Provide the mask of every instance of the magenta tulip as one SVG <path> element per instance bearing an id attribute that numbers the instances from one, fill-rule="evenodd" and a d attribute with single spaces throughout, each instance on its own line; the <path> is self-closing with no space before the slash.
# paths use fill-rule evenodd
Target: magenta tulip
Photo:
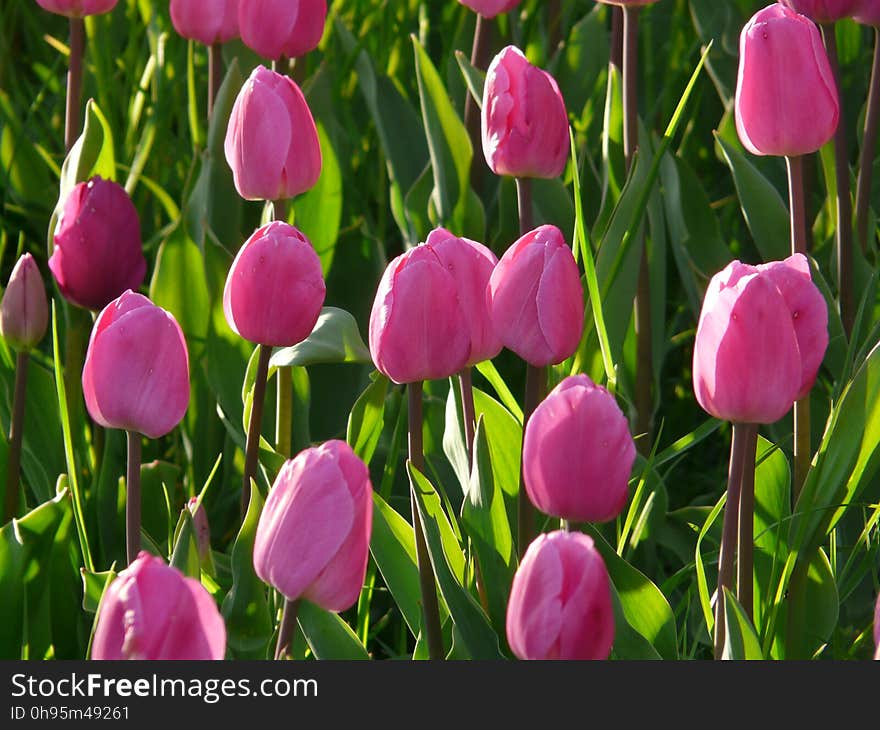
<path id="1" fill-rule="evenodd" d="M 282 57 L 295 58 L 301 57 L 317 47 L 323 35 L 327 12 L 327 0 L 240 0 L 239 11 L 239 22 L 241 37 L 244 43 L 263 57 L 276 60 Z"/>
<path id="2" fill-rule="evenodd" d="M 321 446 L 307 449 L 285 463 L 275 481 L 261 514 L 254 543 L 254 568 L 260 579 L 279 590 L 290 602 L 304 598 L 329 611 L 344 611 L 357 601 L 364 581 L 372 523 L 372 488 L 367 467 L 344 441 L 329 441 Z"/>
<path id="3" fill-rule="evenodd" d="M 48 325 L 48 305 L 45 287 L 36 262 L 31 254 L 25 253 L 18 261 L 14 267 L 0 305 L 0 332 L 10 347 L 17 350 L 28 351 L 37 345 L 45 335 Z"/>
<path id="4" fill-rule="evenodd" d="M 430 243 L 424 243 L 395 258 L 388 266 L 380 282 L 371 313 L 369 331 L 369 346 L 376 368 L 396 383 L 406 383 L 446 378 L 460 371 L 467 364 L 471 351 L 471 334 L 466 315 L 460 300 L 459 286 Z"/>
<path id="5" fill-rule="evenodd" d="M 429 234 L 426 244 L 431 246 L 442 264 L 452 275 L 458 286 L 459 301 L 466 318 L 471 340 L 471 351 L 466 365 L 470 366 L 494 358 L 503 347 L 495 332 L 489 314 L 486 297 L 486 290 L 497 260 L 493 252 L 485 246 L 472 240 L 456 237 L 446 229 L 438 228 Z"/>
<path id="6" fill-rule="evenodd" d="M 535 367 L 559 363 L 575 353 L 583 331 L 584 299 L 578 268 L 560 230 L 554 226 L 544 225 L 528 233 L 512 245 L 502 257 L 492 274 L 487 292 L 490 312 L 496 332 L 504 345 Z"/>
<path id="7" fill-rule="evenodd" d="M 102 14 L 111 11 L 116 5 L 119 0 L 37 0 L 38 4 L 47 11 L 66 16 L 79 18 L 84 16 Z"/>
<path id="8" fill-rule="evenodd" d="M 874 658 L 876 660 L 880 660 L 880 596 L 878 596 L 877 602 L 875 607 L 873 632 L 876 649 Z"/>
<path id="9" fill-rule="evenodd" d="M 170 432 L 182 419 L 188 405 L 190 392 L 188 352 L 182 331 L 172 315 L 142 295 L 127 291 L 103 310 L 96 320 L 90 339 L 82 376 L 83 391 L 87 408 L 93 420 L 105 427 L 140 433 L 150 438 L 158 438 Z"/>
<path id="10" fill-rule="evenodd" d="M 636 451 L 627 420 L 614 398 L 607 390 L 594 384 L 586 374 L 564 379 L 536 409 L 527 423 L 524 439 L 522 461 L 525 487 L 532 503 L 546 514 L 577 522 L 605 522 L 619 515 L 628 498 L 628 484 Z"/>
<path id="11" fill-rule="evenodd" d="M 839 121 L 839 103 L 836 85 L 819 30 L 809 19 L 780 4 L 774 4 L 758 12 L 743 29 L 740 38 L 740 59 L 735 104 L 736 127 L 743 145 L 753 154 L 795 157 L 817 151 L 834 136 Z"/>
<path id="12" fill-rule="evenodd" d="M 291 198 L 313 187 L 320 176 L 322 160 L 316 126 L 310 110 L 298 85 L 289 78 L 259 65 L 241 89 L 232 109 L 224 145 L 226 159 L 232 170 L 236 189 L 243 198 L 254 200 L 274 200 Z"/>
<path id="13" fill-rule="evenodd" d="M 460 3 L 477 13 L 487 18 L 493 18 L 498 15 L 509 11 L 516 7 L 522 0 L 459 0 Z"/>
<path id="14" fill-rule="evenodd" d="M 876 27 L 880 27 L 880 0 L 858 0 L 855 8 L 853 12 L 853 19 L 859 23 Z"/>
<path id="15" fill-rule="evenodd" d="M 48 264 L 63 296 L 77 306 L 94 310 L 101 309 L 128 289 L 137 290 L 143 282 L 147 266 L 142 250 L 141 231 L 137 212 L 125 189 L 114 182 L 94 176 L 90 181 L 77 184 L 66 200 L 54 238 L 54 248 Z"/>
<path id="16" fill-rule="evenodd" d="M 191 513 L 195 530 L 199 554 L 202 560 L 206 559 L 210 553 L 210 528 L 206 511 L 203 505 L 199 503 L 199 497 L 192 497 L 187 504 L 187 508 Z"/>
<path id="17" fill-rule="evenodd" d="M 496 174 L 524 178 L 555 178 L 563 173 L 569 154 L 569 124 L 565 104 L 556 82 L 550 74 L 532 65 L 518 48 L 509 45 L 497 55 L 489 66 L 485 82 L 482 110 L 482 137 L 484 154 L 488 165 Z"/>
<path id="18" fill-rule="evenodd" d="M 320 260 L 306 237 L 298 229 L 277 220 L 259 229 L 247 240 L 239 251 L 230 269 L 225 286 L 223 304 L 227 322 L 238 335 L 252 342 L 264 345 L 280 347 L 292 346 L 306 339 L 315 326 L 325 299 L 325 289 Z"/>
<path id="19" fill-rule="evenodd" d="M 226 631 L 224 622 L 213 599 L 199 581 L 185 576 L 176 569 L 166 564 L 160 559 L 142 551 L 133 563 L 116 577 L 110 585 L 101 603 L 90 657 L 96 660 L 220 660 L 224 658 L 226 646 Z"/>
<path id="20" fill-rule="evenodd" d="M 538 660 L 600 660 L 608 658 L 614 639 L 614 620 L 609 579 L 606 567 L 591 538 L 583 533 L 558 531 L 539 536 L 528 548 L 514 578 L 507 611 L 506 627 L 508 642 L 513 653 L 521 659 Z"/>
<path id="21" fill-rule="evenodd" d="M 238 36 L 238 8 L 239 0 L 171 0 L 170 5 L 171 18 L 175 29 L 182 37 L 195 40 L 205 45 L 224 43 Z"/>
<path id="22" fill-rule="evenodd" d="M 778 0 L 784 5 L 818 23 L 831 23 L 850 16 L 857 10 L 861 0 Z"/>

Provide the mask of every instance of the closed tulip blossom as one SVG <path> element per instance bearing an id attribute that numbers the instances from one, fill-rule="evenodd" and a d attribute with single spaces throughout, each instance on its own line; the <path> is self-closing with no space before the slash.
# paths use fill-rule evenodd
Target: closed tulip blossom
<path id="1" fill-rule="evenodd" d="M 569 124 L 565 104 L 556 82 L 550 74 L 532 65 L 518 48 L 509 45 L 498 54 L 489 66 L 485 82 L 482 110 L 482 137 L 484 154 L 488 165 L 495 174 L 524 178 L 554 178 L 560 176 L 565 168 L 569 153 Z"/>
<path id="2" fill-rule="evenodd" d="M 322 160 L 316 126 L 308 105 L 298 85 L 288 77 L 258 65 L 240 91 L 232 109 L 224 145 L 226 159 L 233 172 L 235 186 L 241 197 L 251 200 L 275 200 L 291 198 L 312 188 L 320 176 Z"/>
<path id="3" fill-rule="evenodd" d="M 280 347 L 292 346 L 307 338 L 316 324 L 324 302 L 326 290 L 319 258 L 308 240 L 298 229 L 283 222 L 277 221 L 261 227 L 245 243 L 239 251 L 230 269 L 225 286 L 223 302 L 225 316 L 231 328 L 243 338 L 258 344 Z"/>
<path id="4" fill-rule="evenodd" d="M 492 274 L 487 292 L 490 312 L 496 332 L 504 345 L 534 367 L 560 363 L 574 353 L 582 336 L 584 308 L 583 291 L 577 265 L 560 229 L 546 224 L 528 233 L 512 245 L 502 257 Z"/>
<path id="5" fill-rule="evenodd" d="M 607 390 L 594 384 L 586 374 L 564 379 L 536 409 L 527 423 L 523 451 L 523 473 L 525 486 L 532 503 L 546 514 L 572 521 L 585 522 L 605 522 L 617 516 L 625 505 L 628 494 L 628 483 L 636 453 L 628 422 L 614 398 Z"/>
<path id="6" fill-rule="evenodd" d="M 76 185 L 65 202 L 54 238 L 54 247 L 48 265 L 64 297 L 73 304 L 87 309 L 100 310 L 128 289 L 137 290 L 143 282 L 147 267 L 143 253 L 139 218 L 134 205 L 124 188 L 114 182 L 95 177 L 90 180 Z"/>
<path id="7" fill-rule="evenodd" d="M 471 336 L 470 327 L 460 299 L 458 284 L 429 242 L 415 247 L 394 259 L 388 266 L 380 282 L 371 312 L 369 330 L 369 346 L 375 366 L 395 383 L 408 383 L 449 377 L 462 369 L 471 355 Z"/>
<path id="8" fill-rule="evenodd" d="M 239 0 L 170 0 L 170 15 L 175 29 L 182 37 L 194 40 L 208 46 L 219 43 L 224 43 L 238 37 L 238 10 Z"/>
<path id="9" fill-rule="evenodd" d="M 458 285 L 459 301 L 466 318 L 471 340 L 471 350 L 466 366 L 492 359 L 501 351 L 502 345 L 494 330 L 489 314 L 486 297 L 486 289 L 498 258 L 485 246 L 472 240 L 456 237 L 446 229 L 440 228 L 429 233 L 426 244 L 431 246 L 442 264 L 452 275 Z"/>
<path id="10" fill-rule="evenodd" d="M 198 580 L 186 577 L 178 570 L 166 564 L 159 558 L 142 551 L 135 561 L 112 581 L 101 603 L 90 658 L 97 660 L 223 660 L 227 643 L 225 624 L 212 597 Z"/>
<path id="11" fill-rule="evenodd" d="M 155 305 L 145 296 L 127 291 L 103 310 L 96 320 L 89 343 L 82 378 L 83 391 L 87 408 L 93 420 L 105 427 L 135 432 L 151 438 L 158 438 L 170 432 L 182 419 L 188 405 L 190 392 L 188 351 L 180 326 L 169 312 Z"/>
<path id="12" fill-rule="evenodd" d="M 327 0 L 239 0 L 239 23 L 242 41 L 249 47 L 265 58 L 276 60 L 282 57 L 295 58 L 301 57 L 317 47 L 323 34 L 327 13 Z"/>
<path id="13" fill-rule="evenodd" d="M 878 596 L 877 602 L 875 607 L 873 633 L 876 649 L 874 657 L 875 660 L 880 660 L 880 596 Z"/>
<path id="14" fill-rule="evenodd" d="M 817 27 L 807 18 L 780 4 L 774 4 L 758 12 L 743 29 L 740 38 L 740 59 L 735 104 L 736 127 L 743 145 L 753 154 L 795 157 L 817 151 L 834 136 L 839 120 L 839 105 L 837 89 L 827 54 Z"/>
<path id="15" fill-rule="evenodd" d="M 13 349 L 27 351 L 36 346 L 45 335 L 48 325 L 48 303 L 44 284 L 38 266 L 32 255 L 27 253 L 20 258 L 14 267 L 0 305 L 0 334 Z"/>
<path id="16" fill-rule="evenodd" d="M 498 15 L 509 11 L 516 7 L 522 0 L 458 0 L 461 4 L 487 18 L 493 18 Z"/>
<path id="17" fill-rule="evenodd" d="M 356 602 L 362 588 L 367 562 L 372 520 L 372 488 L 367 467 L 345 442 L 336 440 L 304 451 L 285 463 L 275 481 L 261 514 L 254 543 L 254 568 L 259 577 L 292 601 L 304 598 L 328 611 L 344 611 Z"/>
<path id="18" fill-rule="evenodd" d="M 876 27 L 880 27 L 880 0 L 858 0 L 853 13 L 853 19 L 859 23 Z"/>
<path id="19" fill-rule="evenodd" d="M 583 533 L 559 531 L 541 535 L 530 544 L 514 578 L 507 611 L 506 629 L 509 646 L 517 658 L 529 660 L 602 660 L 608 658 L 614 641 L 614 621 L 609 578 L 606 567 L 591 538 Z"/>
<path id="20" fill-rule="evenodd" d="M 831 23 L 850 16 L 858 10 L 864 0 L 779 0 L 782 4 L 796 12 L 806 16 L 817 23 Z"/>
<path id="21" fill-rule="evenodd" d="M 106 13 L 112 10 L 116 5 L 119 0 L 37 0 L 38 5 L 44 9 L 50 12 L 70 17 L 79 18 L 91 15 L 96 15 Z"/>

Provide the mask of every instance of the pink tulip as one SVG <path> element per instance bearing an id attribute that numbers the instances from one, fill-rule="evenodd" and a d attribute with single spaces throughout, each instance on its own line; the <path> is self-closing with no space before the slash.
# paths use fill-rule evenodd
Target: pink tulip
<path id="1" fill-rule="evenodd" d="M 463 238 L 456 237 L 446 229 L 438 228 L 429 234 L 426 244 L 432 247 L 442 265 L 446 267 L 458 284 L 459 301 L 466 316 L 471 342 L 471 352 L 466 365 L 470 366 L 494 358 L 503 347 L 495 332 L 489 314 L 486 298 L 486 290 L 497 260 L 493 252 L 482 244 Z"/>
<path id="2" fill-rule="evenodd" d="M 524 178 L 556 178 L 564 171 L 570 149 L 568 116 L 563 98 L 556 82 L 550 74 L 532 65 L 518 48 L 509 45 L 497 55 L 489 66 L 485 82 L 482 111 L 482 137 L 484 154 L 488 165 L 496 174 Z"/>
<path id="3" fill-rule="evenodd" d="M 133 203 L 124 189 L 114 182 L 94 176 L 90 181 L 77 184 L 66 200 L 54 238 L 54 249 L 48 264 L 63 296 L 77 306 L 94 310 L 101 309 L 128 289 L 136 290 L 143 283 L 147 266 L 143 253 L 139 218 Z"/>
<path id="4" fill-rule="evenodd" d="M 254 568 L 259 577 L 292 601 L 304 598 L 329 611 L 344 611 L 357 601 L 364 581 L 372 521 L 372 488 L 367 467 L 344 441 L 329 441 L 321 446 L 307 449 L 285 463 L 275 481 L 261 514 L 254 543 Z"/>
<path id="5" fill-rule="evenodd" d="M 586 374 L 564 379 L 535 410 L 526 426 L 522 457 L 524 482 L 529 497 L 533 504 L 546 514 L 577 522 L 605 522 L 617 516 L 625 505 L 628 495 L 628 484 L 636 451 L 627 420 L 614 398 L 607 390 L 594 384 Z"/>
<path id="6" fill-rule="evenodd" d="M 562 232 L 554 226 L 544 225 L 530 232 L 513 244 L 502 257 L 492 274 L 487 292 L 490 312 L 495 329 L 503 344 L 533 366 L 540 367 L 561 362 L 573 354 L 578 347 L 583 329 L 584 301 L 579 272 L 571 251 L 565 243 Z"/>
<path id="7" fill-rule="evenodd" d="M 812 385 L 827 345 L 827 310 L 823 315 L 824 300 L 810 290 L 816 287 L 807 279 L 809 270 L 803 257 L 796 255 L 783 262 L 776 262 L 757 268 L 735 261 L 711 279 L 704 301 L 696 336 L 693 363 L 694 390 L 699 403 L 706 411 L 720 419 L 744 423 L 771 423 L 781 418 L 798 398 L 804 397 Z"/>
<path id="8" fill-rule="evenodd" d="M 238 0 L 171 0 L 170 5 L 171 18 L 175 29 L 182 37 L 198 41 L 206 46 L 225 42 L 238 37 Z"/>
<path id="9" fill-rule="evenodd" d="M 369 346 L 376 368 L 396 383 L 407 383 L 448 377 L 460 371 L 469 360 L 471 351 L 471 334 L 456 280 L 449 272 L 431 244 L 424 243 L 395 258 L 388 266 L 380 282 L 371 313 L 369 331 Z"/>
<path id="10" fill-rule="evenodd" d="M 274 200 L 291 198 L 315 186 L 321 172 L 322 159 L 316 126 L 310 110 L 300 89 L 290 78 L 258 65 L 241 89 L 233 107 L 225 140 L 225 156 L 233 172 L 236 189 L 244 199 Z"/>
<path id="11" fill-rule="evenodd" d="M 113 580 L 101 602 L 91 655 L 94 660 L 220 660 L 224 658 L 226 646 L 226 631 L 224 622 L 213 599 L 199 581 L 186 577 L 176 569 L 166 564 L 160 559 L 142 551 L 135 560 Z"/>
<path id="12" fill-rule="evenodd" d="M 853 13 L 853 19 L 862 24 L 876 27 L 880 27 L 880 0 L 858 0 Z"/>
<path id="13" fill-rule="evenodd" d="M 263 57 L 276 60 L 283 56 L 290 58 L 301 57 L 317 47 L 323 35 L 327 12 L 327 0 L 240 0 L 239 13 L 239 25 L 243 42 Z"/>
<path id="14" fill-rule="evenodd" d="M 557 531 L 539 536 L 528 548 L 514 578 L 507 611 L 506 625 L 508 642 L 513 653 L 522 660 L 600 660 L 608 658 L 614 639 L 614 621 L 609 578 L 605 565 L 589 536 L 576 532 Z"/>
<path id="15" fill-rule="evenodd" d="M 459 0 L 460 3 L 477 13 L 487 18 L 493 18 L 498 15 L 509 11 L 516 7 L 522 0 Z"/>
<path id="16" fill-rule="evenodd" d="M 874 659 L 876 660 L 880 660 L 880 596 L 878 596 L 874 614 L 874 628 L 873 632 L 876 649 Z"/>
<path id="17" fill-rule="evenodd" d="M 36 346 L 45 335 L 48 325 L 48 305 L 45 287 L 36 262 L 31 254 L 25 253 L 18 261 L 14 267 L 0 305 L 0 333 L 13 349 L 27 351 Z"/>
<path id="18" fill-rule="evenodd" d="M 837 88 L 820 34 L 813 22 L 783 5 L 774 4 L 758 12 L 745 26 L 740 37 L 740 58 L 735 105 L 736 126 L 743 145 L 755 155 L 797 156 L 815 152 L 833 137 L 838 126 L 839 108 Z"/>
<path id="19" fill-rule="evenodd" d="M 239 251 L 230 269 L 225 286 L 223 303 L 226 319 L 232 330 L 245 339 L 264 345 L 283 347 L 295 345 L 308 337 L 316 323 L 325 299 L 325 285 L 319 258 L 306 237 L 298 229 L 277 220 L 259 229 L 247 240 Z"/>
<path id="20" fill-rule="evenodd" d="M 804 15 L 818 23 L 831 23 L 850 16 L 857 10 L 861 0 L 778 0 L 784 5 L 798 13 Z"/>
<path id="21" fill-rule="evenodd" d="M 173 316 L 142 295 L 128 291 L 108 305 L 98 316 L 91 334 L 82 376 L 83 391 L 87 408 L 93 420 L 105 427 L 141 433 L 149 438 L 158 438 L 170 432 L 182 419 L 188 405 L 190 392 L 188 352 L 182 331 Z"/>
<path id="22" fill-rule="evenodd" d="M 38 4 L 47 11 L 70 17 L 81 17 L 102 14 L 111 11 L 116 5 L 119 0 L 37 0 Z"/>
<path id="23" fill-rule="evenodd" d="M 598 0 L 596 1 L 604 4 L 615 5 L 626 7 L 626 6 L 635 7 L 648 5 L 656 2 L 659 0 Z"/>
<path id="24" fill-rule="evenodd" d="M 200 558 L 204 560 L 210 553 L 210 528 L 206 511 L 203 505 L 199 503 L 198 497 L 192 497 L 187 504 L 187 508 L 191 513 L 195 530 Z"/>

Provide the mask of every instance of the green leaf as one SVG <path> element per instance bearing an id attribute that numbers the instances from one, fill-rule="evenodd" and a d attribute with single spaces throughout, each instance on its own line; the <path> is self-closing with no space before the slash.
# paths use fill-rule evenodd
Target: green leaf
<path id="1" fill-rule="evenodd" d="M 759 641 L 754 628 L 746 613 L 729 589 L 724 588 L 725 630 L 725 641 L 722 658 L 730 660 L 760 660 L 764 658 Z"/>
<path id="2" fill-rule="evenodd" d="M 325 610 L 303 599 L 298 606 L 298 622 L 315 657 L 320 660 L 369 660 L 370 657 L 363 645 L 349 626 L 336 614 Z"/>
<path id="3" fill-rule="evenodd" d="M 455 57 L 465 81 L 468 91 L 473 98 L 478 109 L 482 109 L 486 72 L 473 66 L 465 53 L 459 50 L 455 50 Z"/>
<path id="4" fill-rule="evenodd" d="M 199 580 L 201 576 L 200 559 L 197 536 L 193 519 L 190 510 L 185 507 L 181 512 L 177 526 L 174 533 L 174 549 L 170 561 L 170 565 L 189 577 Z"/>
<path id="5" fill-rule="evenodd" d="M 112 566 L 110 570 L 98 572 L 91 572 L 85 569 L 81 569 L 81 576 L 83 588 L 83 597 L 82 606 L 84 610 L 92 614 L 97 613 L 101 600 L 107 588 L 115 577 L 118 574 Z"/>
<path id="6" fill-rule="evenodd" d="M 294 346 L 277 350 L 270 360 L 270 367 L 304 366 L 327 363 L 372 363 L 370 352 L 361 337 L 356 320 L 348 311 L 332 307 L 324 307 L 312 332 L 306 340 Z"/>
<path id="7" fill-rule="evenodd" d="M 357 400 L 349 415 L 346 440 L 358 456 L 369 466 L 381 436 L 384 425 L 385 401 L 390 380 L 376 371 L 374 379 Z"/>

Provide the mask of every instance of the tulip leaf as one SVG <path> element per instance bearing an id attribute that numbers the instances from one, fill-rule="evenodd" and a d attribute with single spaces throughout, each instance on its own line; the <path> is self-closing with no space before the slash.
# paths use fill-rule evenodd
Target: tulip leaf
<path id="1" fill-rule="evenodd" d="M 455 50 L 455 57 L 464 79 L 469 93 L 473 99 L 478 109 L 482 109 L 486 72 L 473 66 L 465 53 L 460 50 Z"/>
<path id="2" fill-rule="evenodd" d="M 315 657 L 320 660 L 368 660 L 370 657 L 363 645 L 349 626 L 337 614 L 325 610 L 305 600 L 301 600 L 298 609 L 298 622 Z"/>
<path id="3" fill-rule="evenodd" d="M 192 515 L 189 509 L 185 507 L 181 511 L 180 517 L 174 532 L 174 548 L 171 556 L 170 565 L 189 577 L 199 580 L 201 576 L 201 562 L 199 553 L 197 535 Z"/>
<path id="4" fill-rule="evenodd" d="M 729 660 L 763 660 L 761 646 L 752 623 L 739 603 L 729 589 L 724 588 L 725 634 L 725 640 L 722 657 Z"/>
<path id="5" fill-rule="evenodd" d="M 306 366 L 327 363 L 372 363 L 369 350 L 362 340 L 356 320 L 349 312 L 333 307 L 324 307 L 312 332 L 306 340 L 294 346 L 280 349 L 275 352 L 270 361 L 271 367 Z"/>
<path id="6" fill-rule="evenodd" d="M 81 569 L 81 576 L 83 588 L 83 598 L 82 605 L 84 610 L 92 614 L 96 614 L 102 598 L 106 590 L 109 585 L 117 575 L 115 565 L 108 570 L 99 572 L 92 572 L 85 569 Z"/>
<path id="7" fill-rule="evenodd" d="M 348 420 L 346 440 L 358 456 L 368 465 L 372 459 L 381 436 L 384 425 L 385 401 L 390 380 L 376 371 L 373 375 L 373 379 L 358 399 L 352 409 Z"/>
<path id="8" fill-rule="evenodd" d="M 610 585 L 612 606 L 614 614 L 614 640 L 611 656 L 616 659 L 625 660 L 661 660 L 661 656 L 649 641 L 631 626 L 627 619 L 617 590 L 613 584 Z"/>

